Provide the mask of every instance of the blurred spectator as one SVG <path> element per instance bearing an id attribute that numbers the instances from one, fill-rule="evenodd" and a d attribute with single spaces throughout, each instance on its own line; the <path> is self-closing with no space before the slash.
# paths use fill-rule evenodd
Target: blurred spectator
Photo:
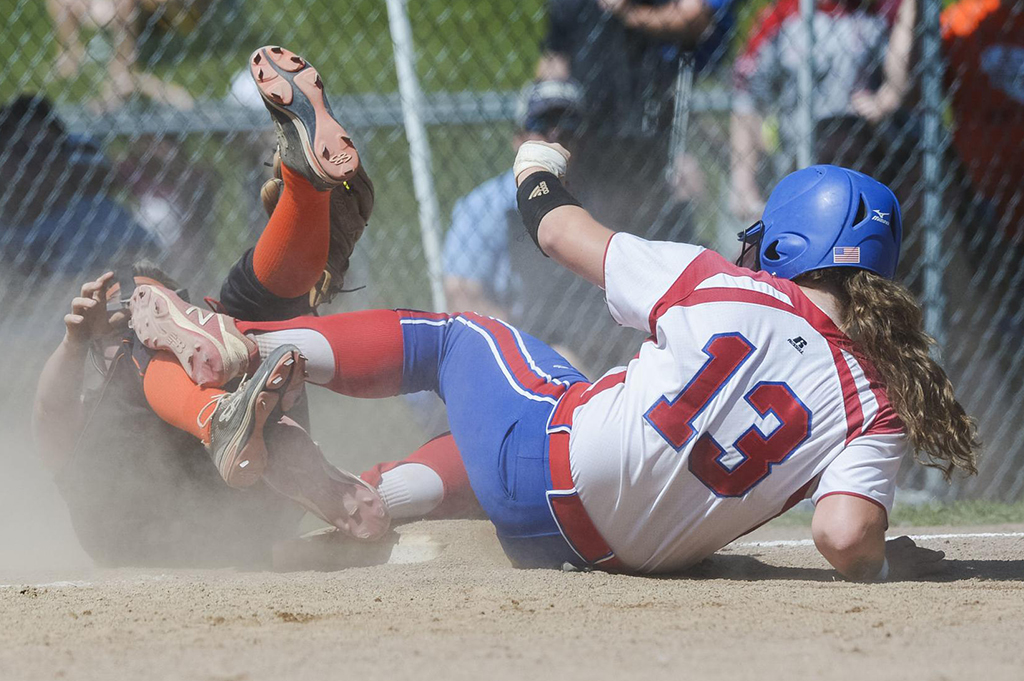
<path id="1" fill-rule="evenodd" d="M 173 136 L 140 136 L 131 140 L 125 152 L 126 158 L 117 167 L 119 177 L 131 192 L 137 220 L 153 235 L 173 259 L 172 266 L 197 262 L 213 249 L 217 215 L 215 211 L 217 196 L 221 188 L 220 176 L 207 164 L 202 163 L 202 159 L 190 156 L 182 138 Z M 257 224 L 262 217 L 258 213 L 254 220 Z M 261 170 L 262 164 L 254 163 Z"/>
<path id="2" fill-rule="evenodd" d="M 511 169 L 483 183 L 457 201 L 453 210 L 451 226 L 446 235 L 443 252 L 444 287 L 449 308 L 455 311 L 470 310 L 508 320 L 532 334 L 537 332 L 522 315 L 527 307 L 535 308 L 547 296 L 543 291 L 531 290 L 536 286 L 551 286 L 562 269 L 545 258 L 525 235 L 516 205 L 516 183 Z M 518 128 L 512 139 L 513 151 L 526 141 L 537 140 L 561 143 L 571 149 L 580 118 L 580 90 L 572 81 L 546 80 L 525 86 L 520 98 L 517 119 Z M 530 314 L 531 318 L 540 319 L 538 315 Z"/>
<path id="3" fill-rule="evenodd" d="M 60 50 L 54 66 L 60 77 L 71 78 L 78 74 L 86 58 L 87 48 L 82 42 L 83 29 L 100 30 L 110 45 L 109 54 L 106 60 L 107 78 L 102 85 L 98 105 L 105 110 L 117 108 L 136 91 L 155 101 L 181 109 L 190 109 L 193 105 L 193 98 L 183 87 L 164 80 L 153 74 L 137 68 L 137 40 L 143 32 L 144 17 L 151 14 L 153 18 L 169 12 L 186 14 L 198 8 L 195 0 L 46 0 L 46 7 L 54 23 L 54 30 Z"/>
<path id="4" fill-rule="evenodd" d="M 648 229 L 640 235 L 648 239 L 689 243 L 701 243 L 697 230 L 697 209 L 701 201 L 708 199 L 707 178 L 697 159 L 690 154 L 680 154 L 673 163 L 672 172 L 669 178 L 669 196 L 662 209 Z"/>
<path id="5" fill-rule="evenodd" d="M 94 268 L 100 258 L 104 263 L 154 253 L 159 249 L 156 241 L 115 198 L 114 169 L 91 139 L 68 134 L 46 99 L 25 95 L 0 110 L 0 256 L 6 267 L 16 268 L 24 274 L 53 272 L 70 275 Z"/>
<path id="6" fill-rule="evenodd" d="M 788 173 L 800 142 L 798 72 L 810 58 L 813 68 L 812 115 L 815 127 L 814 160 L 856 168 L 892 186 L 906 174 L 898 164 L 905 162 L 915 141 L 908 116 L 898 110 L 909 86 L 909 64 L 916 13 L 914 0 L 818 0 L 813 17 L 813 60 L 808 46 L 799 11 L 799 0 L 778 0 L 763 11 L 736 64 L 732 136 L 732 212 L 744 220 L 757 219 L 765 204 L 757 177 L 761 161 L 763 116 L 772 112 L 777 118 L 782 153 L 790 160 L 777 170 Z"/>
<path id="7" fill-rule="evenodd" d="M 601 221 L 619 230 L 647 228 L 664 204 L 665 169 L 669 161 L 676 83 L 691 56 L 693 69 L 699 72 L 719 58 L 732 25 L 731 0 L 548 0 L 550 26 L 538 72 L 540 78 L 574 78 L 583 88 L 584 127 L 576 150 L 574 189 L 585 206 Z"/>
<path id="8" fill-rule="evenodd" d="M 948 62 L 947 78 L 950 84 L 954 117 L 953 145 L 963 164 L 974 190 L 990 203 L 994 213 L 993 227 L 1020 246 L 1024 235 L 1024 3 L 1020 0 L 960 0 L 942 13 L 942 31 Z M 983 248 L 990 249 L 994 230 L 989 230 Z"/>

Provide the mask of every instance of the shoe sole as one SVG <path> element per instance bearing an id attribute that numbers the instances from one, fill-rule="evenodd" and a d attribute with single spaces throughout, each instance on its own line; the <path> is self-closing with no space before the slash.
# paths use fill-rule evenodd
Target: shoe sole
<path id="1" fill-rule="evenodd" d="M 236 376 L 241 366 L 225 365 L 224 359 L 229 353 L 248 359 L 248 350 L 240 339 L 236 338 L 224 326 L 224 317 L 189 304 L 174 295 L 153 286 L 143 285 L 137 288 L 131 299 L 132 326 L 138 338 L 146 347 L 156 350 L 166 350 L 172 352 L 193 381 L 201 386 L 221 386 Z M 211 320 L 206 315 L 216 316 L 221 339 L 205 330 L 202 325 Z M 198 323 L 188 316 L 195 313 Z"/>
<path id="2" fill-rule="evenodd" d="M 301 393 L 304 374 L 304 357 L 295 350 L 281 356 L 263 379 L 254 384 L 246 403 L 237 408 L 244 409 L 244 417 L 214 463 L 225 482 L 232 487 L 242 489 L 252 486 L 262 477 L 266 468 L 268 454 L 263 434 L 263 430 L 267 422 L 275 413 L 278 407 L 284 412 L 288 411 Z M 284 391 L 265 388 L 283 385 Z"/>
<path id="3" fill-rule="evenodd" d="M 302 504 L 311 511 L 355 539 L 370 541 L 378 539 L 386 534 L 390 527 L 391 519 L 378 492 L 355 475 L 336 468 L 325 475 L 325 496 L 331 500 L 330 505 L 335 513 L 325 513 L 326 509 L 310 501 Z"/>
<path id="4" fill-rule="evenodd" d="M 341 516 L 328 521 L 357 539 L 371 541 L 376 540 L 385 535 L 390 528 L 391 521 L 379 493 L 357 477 L 352 476 L 353 480 L 334 480 L 336 485 L 345 490 L 337 492 L 343 497 L 343 504 L 348 516 Z"/>
<path id="5" fill-rule="evenodd" d="M 294 131 L 306 165 L 314 176 L 327 186 L 336 186 L 352 178 L 359 167 L 359 155 L 347 132 L 335 118 L 325 95 L 322 80 L 317 71 L 301 57 L 288 50 L 275 46 L 265 46 L 255 51 L 250 58 L 250 71 L 263 100 L 283 130 L 286 137 L 291 137 L 288 131 Z M 289 158 L 291 149 L 282 150 L 283 161 L 294 169 L 295 161 Z"/>
<path id="6" fill-rule="evenodd" d="M 264 479 L 271 488 L 299 503 L 310 512 L 356 539 L 375 540 L 386 534 L 390 526 L 390 518 L 380 494 L 358 476 L 338 468 L 325 459 L 318 445 L 303 431 L 304 438 L 291 439 L 298 428 L 283 421 L 269 426 L 264 438 L 268 443 L 270 463 Z"/>

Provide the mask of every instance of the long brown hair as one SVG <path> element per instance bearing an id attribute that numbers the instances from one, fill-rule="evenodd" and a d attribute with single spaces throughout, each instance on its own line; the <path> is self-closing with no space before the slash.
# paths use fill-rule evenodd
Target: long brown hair
<path id="1" fill-rule="evenodd" d="M 805 273 L 796 279 L 796 283 L 824 290 L 838 297 L 842 316 L 841 327 L 876 370 L 878 379 L 884 384 L 890 403 L 904 424 L 910 440 L 916 451 L 916 460 L 924 465 L 940 469 L 948 481 L 955 467 L 969 474 L 977 474 L 977 451 L 980 446 L 974 421 L 956 399 L 953 387 L 944 370 L 928 353 L 935 341 L 923 331 L 923 312 L 909 291 L 902 285 L 865 270 L 850 268 L 829 268 Z"/>

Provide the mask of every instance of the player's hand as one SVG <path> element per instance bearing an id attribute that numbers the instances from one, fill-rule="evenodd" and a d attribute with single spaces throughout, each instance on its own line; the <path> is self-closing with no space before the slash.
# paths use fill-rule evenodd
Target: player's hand
<path id="1" fill-rule="evenodd" d="M 565 177 L 570 154 L 561 144 L 536 141 L 527 141 L 520 146 L 513 166 L 513 170 L 518 187 L 531 173 L 546 171 L 561 179 Z"/>
<path id="2" fill-rule="evenodd" d="M 889 580 L 911 580 L 938 573 L 948 567 L 943 561 L 945 556 L 944 552 L 917 546 L 911 538 L 906 536 L 902 536 L 886 542 L 886 558 L 889 564 Z"/>
<path id="3" fill-rule="evenodd" d="M 108 272 L 95 280 L 88 282 L 81 287 L 80 295 L 72 299 L 71 312 L 64 317 L 66 329 L 65 342 L 72 346 L 83 347 L 93 340 L 107 335 L 123 327 L 127 321 L 126 312 L 119 310 L 109 314 L 106 308 L 106 295 L 114 276 L 113 272 Z"/>

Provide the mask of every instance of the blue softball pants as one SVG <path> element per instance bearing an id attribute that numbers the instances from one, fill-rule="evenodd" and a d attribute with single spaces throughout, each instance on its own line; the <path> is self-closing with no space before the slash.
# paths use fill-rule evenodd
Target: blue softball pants
<path id="1" fill-rule="evenodd" d="M 547 345 L 501 321 L 471 313 L 449 315 L 399 310 L 404 347 L 401 393 L 433 390 L 446 403 L 451 431 L 466 468 L 473 491 L 492 523 L 506 553 L 516 567 L 560 567 L 565 563 L 581 566 L 585 564 L 563 538 L 548 506 L 547 491 L 552 488 L 548 457 L 547 423 L 557 400 L 571 384 L 588 380 L 563 357 Z"/>

